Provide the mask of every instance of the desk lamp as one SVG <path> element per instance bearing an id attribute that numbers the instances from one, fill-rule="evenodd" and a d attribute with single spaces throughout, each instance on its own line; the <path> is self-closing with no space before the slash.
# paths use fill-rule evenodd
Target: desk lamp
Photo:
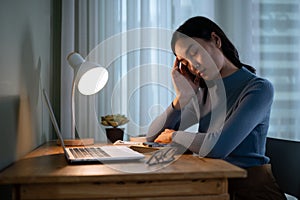
<path id="1" fill-rule="evenodd" d="M 69 54 L 67 58 L 69 65 L 73 68 L 74 72 L 72 87 L 71 100 L 71 118 L 72 116 L 71 125 L 71 136 L 75 139 L 75 90 L 77 85 L 80 93 L 84 95 L 92 95 L 98 92 L 104 87 L 108 80 L 108 71 L 103 67 L 95 63 L 85 61 L 81 55 L 75 52 Z M 94 138 L 87 138 L 85 139 L 78 139 L 64 140 L 66 145 L 90 145 L 94 143 Z"/>

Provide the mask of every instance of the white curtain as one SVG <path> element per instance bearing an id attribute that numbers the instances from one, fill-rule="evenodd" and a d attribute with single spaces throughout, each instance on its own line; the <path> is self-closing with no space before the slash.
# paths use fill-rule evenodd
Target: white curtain
<path id="1" fill-rule="evenodd" d="M 63 60 L 69 52 L 76 51 L 91 61 L 99 63 L 107 68 L 109 72 L 109 81 L 103 90 L 97 94 L 89 97 L 76 93 L 76 128 L 80 137 L 93 137 L 97 140 L 103 141 L 106 139 L 104 127 L 100 125 L 100 116 L 111 114 L 124 114 L 131 120 L 125 127 L 126 137 L 144 135 L 151 121 L 169 105 L 174 97 L 170 74 L 171 67 L 175 58 L 171 52 L 170 43 L 171 35 L 177 26 L 189 17 L 201 14 L 213 18 L 214 6 L 214 1 L 192 1 L 168 0 L 164 1 L 156 0 L 104 0 L 100 1 L 90 0 L 82 0 L 78 1 L 63 1 L 63 35 L 71 34 L 62 38 Z M 72 71 L 64 59 L 62 65 L 62 133 L 69 133 L 71 128 L 69 120 L 70 116 L 70 92 L 72 76 Z M 199 5 L 197 9 L 190 5 Z M 205 3 L 206 7 L 200 6 Z"/>
<path id="2" fill-rule="evenodd" d="M 65 0 L 67 1 L 62 1 L 62 10 L 63 14 L 62 19 L 62 31 L 61 38 L 62 42 L 61 47 L 62 56 L 61 65 L 61 124 L 61 131 L 64 138 L 71 138 L 73 137 L 71 129 L 71 89 L 72 85 L 73 73 L 72 68 L 68 66 L 66 58 L 69 53 L 74 51 L 75 41 L 75 6 L 74 1 L 70 0 Z"/>
<path id="3" fill-rule="evenodd" d="M 93 137 L 97 140 L 103 141 L 106 139 L 104 127 L 100 125 L 100 116 L 108 114 L 125 114 L 131 121 L 124 127 L 128 137 L 145 134 L 150 122 L 171 103 L 174 94 L 169 73 L 174 59 L 170 46 L 170 34 L 187 19 L 193 16 L 200 15 L 206 16 L 218 23 L 238 49 L 242 61 L 255 67 L 259 74 L 271 80 L 275 85 L 275 100 L 271 120 L 270 135 L 278 137 L 286 137 L 294 139 L 300 139 L 300 134 L 297 133 L 299 117 L 297 104 L 299 97 L 297 90 L 298 72 L 296 68 L 299 58 L 298 51 L 291 52 L 291 48 L 295 50 L 300 38 L 295 36 L 299 31 L 299 24 L 296 20 L 299 14 L 299 3 L 295 0 L 290 0 L 280 4 L 275 0 L 263 1 L 255 0 L 249 1 L 237 0 L 111 0 L 67 0 L 63 1 L 62 62 L 62 115 L 61 120 L 62 131 L 67 138 L 70 128 L 70 87 L 73 74 L 65 59 L 66 55 L 72 51 L 77 51 L 89 60 L 99 63 L 109 70 L 109 83 L 96 95 L 87 97 L 76 93 L 76 126 L 80 137 Z M 289 30 L 282 33 L 275 30 L 268 31 L 267 27 L 278 26 L 276 17 L 287 20 L 292 17 Z M 275 43 L 275 48 L 266 41 L 277 39 L 290 42 L 286 44 Z M 279 54 L 284 58 L 294 58 L 295 62 L 289 60 L 285 62 L 276 60 Z M 284 84 L 284 80 L 288 82 L 290 86 L 283 93 Z M 296 44 L 291 42 L 288 38 L 297 42 Z M 284 71 L 284 77 L 278 76 Z M 277 61 L 271 63 L 272 57 Z M 272 19 L 266 22 L 266 18 Z"/>

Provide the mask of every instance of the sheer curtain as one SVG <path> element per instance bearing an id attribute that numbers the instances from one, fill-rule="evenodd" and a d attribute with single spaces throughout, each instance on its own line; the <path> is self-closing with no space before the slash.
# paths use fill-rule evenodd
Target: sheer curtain
<path id="1" fill-rule="evenodd" d="M 270 135 L 285 138 L 300 139 L 300 134 L 297 133 L 299 121 L 298 94 L 299 71 L 296 67 L 298 63 L 299 29 L 299 3 L 295 0 L 290 0 L 280 4 L 275 0 L 264 1 L 256 0 L 248 1 L 236 0 L 219 1 L 215 0 L 83 0 L 75 1 L 67 0 L 62 2 L 63 6 L 62 59 L 62 129 L 66 137 L 70 129 L 69 98 L 72 76 L 72 71 L 65 61 L 66 55 L 72 51 L 77 51 L 90 60 L 100 63 L 109 70 L 109 83 L 97 94 L 89 97 L 76 93 L 76 120 L 79 137 L 93 137 L 101 141 L 106 139 L 104 127 L 100 125 L 100 116 L 108 114 L 125 114 L 131 121 L 124 127 L 128 136 L 135 136 L 145 134 L 150 122 L 170 104 L 174 96 L 170 76 L 170 72 L 174 57 L 170 49 L 170 34 L 183 22 L 190 17 L 198 15 L 204 15 L 215 21 L 220 25 L 237 48 L 243 62 L 254 66 L 257 70 L 258 74 L 271 80 L 275 87 L 275 100 L 271 117 Z"/>
<path id="2" fill-rule="evenodd" d="M 109 81 L 103 90 L 99 94 L 87 97 L 76 92 L 76 128 L 80 137 L 94 137 L 98 140 L 102 141 L 106 139 L 104 127 L 100 125 L 100 117 L 109 114 L 124 114 L 131 120 L 125 127 L 126 136 L 136 136 L 145 134 L 152 120 L 168 106 L 174 97 L 170 74 L 171 67 L 174 61 L 174 56 L 171 51 L 170 44 L 171 35 L 177 26 L 189 17 L 201 14 L 213 17 L 214 10 L 213 1 L 147 0 L 118 0 L 82 1 L 63 1 L 63 21 L 65 21 L 62 34 L 71 34 L 63 39 L 63 60 L 70 51 L 77 51 L 89 60 L 101 63 L 109 70 Z M 63 117 L 62 126 L 63 133 L 69 133 L 70 126 L 67 120 L 69 115 L 69 100 L 70 82 L 72 78 L 72 71 L 64 59 L 62 65 L 62 113 Z M 197 9 L 192 5 L 199 5 Z M 135 47 L 130 43 L 136 43 Z M 204 2 L 206 6 L 201 6 Z M 113 58 L 110 57 L 115 54 Z"/>

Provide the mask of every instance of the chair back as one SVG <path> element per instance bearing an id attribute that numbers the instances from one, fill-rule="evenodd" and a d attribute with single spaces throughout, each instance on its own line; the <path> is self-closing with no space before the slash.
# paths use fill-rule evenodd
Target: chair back
<path id="1" fill-rule="evenodd" d="M 268 137 L 266 145 L 266 155 L 270 158 L 270 162 L 272 166 L 272 170 L 275 177 L 279 186 L 283 191 L 285 193 L 291 195 L 300 199 L 300 142 L 281 139 L 273 138 Z"/>

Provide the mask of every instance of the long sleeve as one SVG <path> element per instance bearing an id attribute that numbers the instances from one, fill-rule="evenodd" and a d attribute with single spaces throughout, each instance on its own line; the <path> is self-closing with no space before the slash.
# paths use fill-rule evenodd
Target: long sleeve
<path id="1" fill-rule="evenodd" d="M 170 105 L 167 109 L 152 122 L 149 128 L 146 138 L 146 140 L 151 142 L 155 140 L 155 139 L 161 132 L 167 128 L 174 129 L 177 127 L 180 121 L 181 112 L 180 110 L 176 110 Z"/>
<path id="2" fill-rule="evenodd" d="M 268 123 L 271 105 L 273 100 L 273 88 L 270 82 L 262 79 L 258 81 L 254 81 L 245 88 L 239 99 L 233 106 L 227 115 L 227 118 L 222 129 L 218 131 L 205 133 L 188 133 L 181 131 L 177 131 L 172 141 L 183 145 L 201 156 L 217 158 L 224 158 L 229 155 L 232 151 L 240 145 L 250 133 L 255 134 L 257 130 L 259 135 L 261 131 L 266 132 L 268 127 Z"/>
<path id="3" fill-rule="evenodd" d="M 150 126 L 146 137 L 147 141 L 154 141 L 157 136 L 163 131 L 168 128 L 168 129 L 179 130 L 184 130 L 189 127 L 199 122 L 199 111 L 197 97 L 194 97 L 188 105 L 182 110 L 178 110 L 174 109 L 171 104 L 161 115 L 160 115 L 152 122 Z"/>
<path id="4" fill-rule="evenodd" d="M 271 107 L 273 101 L 274 91 L 272 84 L 266 80 L 260 79 L 259 81 L 255 81 L 248 85 L 241 97 L 236 103 L 231 111 L 228 115 L 228 119 L 226 121 L 223 129 L 218 140 L 214 146 L 211 150 L 206 156 L 211 157 L 224 158 L 229 155 L 232 151 L 246 139 L 246 137 L 255 137 L 253 143 L 255 139 L 262 139 L 259 137 L 264 137 L 266 136 L 269 124 L 269 118 Z M 205 143 L 209 143 L 209 138 L 204 140 Z M 264 145 L 256 143 L 255 145 Z M 200 151 L 201 154 L 201 148 Z"/>

